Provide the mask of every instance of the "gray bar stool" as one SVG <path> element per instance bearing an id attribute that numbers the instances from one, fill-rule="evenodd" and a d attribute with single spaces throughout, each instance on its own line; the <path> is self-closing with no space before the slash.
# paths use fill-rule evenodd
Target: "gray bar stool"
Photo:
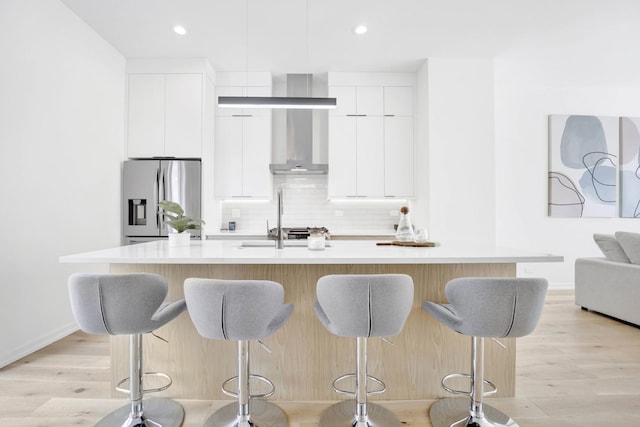
<path id="1" fill-rule="evenodd" d="M 318 427 L 398 427 L 402 425 L 394 414 L 381 406 L 367 402 L 367 396 L 383 393 L 387 386 L 380 380 L 369 375 L 367 371 L 367 337 L 390 337 L 400 333 L 412 307 L 413 299 L 413 282 L 410 276 L 399 274 L 381 274 L 379 275 L 332 275 L 321 277 L 316 284 L 317 300 L 314 307 L 318 318 L 325 328 L 334 335 L 346 337 L 356 337 L 356 348 L 357 354 L 356 373 L 341 376 L 333 381 L 333 388 L 336 393 L 352 396 L 356 398 L 332 405 L 323 412 Z M 356 392 L 341 389 L 337 386 L 342 380 L 356 377 Z M 368 379 L 380 386 L 375 390 L 368 390 Z"/>
<path id="2" fill-rule="evenodd" d="M 448 281 L 445 290 L 449 304 L 439 304 L 431 302 L 423 302 L 423 309 L 429 313 L 437 320 L 455 331 L 472 337 L 471 374 L 449 374 L 442 379 L 442 387 L 450 393 L 467 395 L 471 398 L 448 398 L 442 399 L 432 405 L 429 413 L 431 422 L 434 427 L 466 426 L 473 427 L 506 426 L 518 426 L 510 417 L 494 408 L 483 403 L 483 397 L 496 393 L 497 389 L 495 385 L 484 378 L 484 338 L 521 337 L 530 334 L 535 328 L 541 316 L 548 284 L 545 279 L 537 278 L 459 278 Z M 471 384 L 469 391 L 454 390 L 446 385 L 447 380 L 456 377 L 470 378 Z M 485 384 L 489 387 L 489 391 L 484 391 Z"/>
<path id="3" fill-rule="evenodd" d="M 171 384 L 171 377 L 162 373 L 142 373 L 142 336 L 164 325 L 179 315 L 186 307 L 184 299 L 169 303 L 164 302 L 168 289 L 168 284 L 163 277 L 153 274 L 81 274 L 70 275 L 68 286 L 72 311 L 77 322 L 83 331 L 92 334 L 130 335 L 130 376 L 119 383 L 116 389 L 129 394 L 130 404 L 120 408 L 104 417 L 96 426 L 103 427 L 177 427 L 183 424 L 184 410 L 178 402 L 165 398 L 143 399 L 144 393 L 166 390 Z M 154 375 L 162 377 L 168 381 L 164 386 L 147 390 L 143 389 L 143 375 Z M 130 389 L 125 389 L 120 386 L 129 379 Z"/>
<path id="4" fill-rule="evenodd" d="M 222 340 L 234 340 L 238 342 L 238 376 L 225 381 L 221 387 L 224 393 L 237 399 L 237 403 L 227 405 L 214 412 L 204 423 L 204 427 L 281 427 L 288 426 L 286 416 L 278 406 L 258 398 L 269 397 L 274 393 L 275 387 L 271 381 L 262 376 L 250 374 L 250 340 L 260 340 L 269 336 L 282 327 L 292 313 L 293 305 L 284 303 L 284 288 L 278 283 L 270 281 L 248 280 L 225 280 L 190 278 L 185 281 L 184 289 L 188 312 L 199 334 L 206 338 Z M 267 383 L 270 387 L 270 392 L 258 395 L 251 395 L 249 382 L 251 378 Z M 225 388 L 228 384 L 237 379 L 237 393 Z"/>

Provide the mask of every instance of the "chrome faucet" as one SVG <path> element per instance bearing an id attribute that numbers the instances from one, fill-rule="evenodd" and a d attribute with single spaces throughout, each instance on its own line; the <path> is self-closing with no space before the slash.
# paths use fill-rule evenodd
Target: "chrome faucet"
<path id="1" fill-rule="evenodd" d="M 283 203 L 283 192 L 282 187 L 279 187 L 277 191 L 277 222 L 276 249 L 283 249 L 284 245 L 284 238 L 282 229 L 282 225 Z"/>

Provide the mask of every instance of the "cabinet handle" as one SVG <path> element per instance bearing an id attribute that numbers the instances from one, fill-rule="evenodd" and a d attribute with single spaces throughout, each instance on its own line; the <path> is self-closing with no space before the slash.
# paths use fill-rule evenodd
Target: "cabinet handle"
<path id="1" fill-rule="evenodd" d="M 350 117 L 367 117 L 367 115 L 365 114 L 348 114 L 345 116 Z"/>
<path id="2" fill-rule="evenodd" d="M 385 114 L 384 117 L 395 117 L 395 115 L 393 114 Z"/>
<path id="3" fill-rule="evenodd" d="M 232 117 L 252 117 L 252 115 L 248 114 L 236 114 L 232 115 Z"/>
<path id="4" fill-rule="evenodd" d="M 364 198 L 368 196 L 363 195 L 348 195 L 345 197 L 350 198 Z"/>

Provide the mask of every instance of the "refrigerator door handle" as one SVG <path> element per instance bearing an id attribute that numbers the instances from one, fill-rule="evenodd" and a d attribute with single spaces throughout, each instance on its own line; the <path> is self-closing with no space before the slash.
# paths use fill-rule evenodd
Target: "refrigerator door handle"
<path id="1" fill-rule="evenodd" d="M 160 174 L 160 170 L 158 167 L 156 170 L 156 178 L 154 184 L 154 206 L 156 221 L 156 227 L 159 231 L 160 227 L 160 209 L 158 204 L 160 200 L 159 196 Z"/>
<path id="2" fill-rule="evenodd" d="M 160 169 L 159 192 L 159 200 L 166 200 L 167 195 L 165 178 L 166 166 L 161 165 Z M 160 229 L 164 228 L 161 221 L 159 226 Z M 161 215 L 158 208 L 158 215 L 160 219 Z"/>

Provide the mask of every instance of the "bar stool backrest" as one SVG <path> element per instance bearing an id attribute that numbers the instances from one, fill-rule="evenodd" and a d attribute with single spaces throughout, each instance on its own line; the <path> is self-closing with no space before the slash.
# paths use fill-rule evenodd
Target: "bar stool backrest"
<path id="1" fill-rule="evenodd" d="M 260 280 L 226 280 L 190 278 L 185 281 L 185 297 L 187 304 L 187 309 L 199 334 L 206 338 L 226 340 L 255 340 L 264 338 L 272 334 L 284 324 L 293 310 L 293 305 L 284 303 L 284 290 L 281 284 L 272 281 Z"/>
<path id="2" fill-rule="evenodd" d="M 447 298 L 454 313 L 453 319 L 449 319 L 447 326 L 465 335 L 483 337 L 520 337 L 530 334 L 535 328 L 541 316 L 547 288 L 547 280 L 540 278 L 477 278 L 457 278 L 448 282 L 445 289 Z"/>
<path id="3" fill-rule="evenodd" d="M 82 273 L 70 275 L 68 285 L 72 311 L 77 322 L 83 331 L 93 334 L 109 334 L 114 335 L 148 333 L 165 323 L 156 315 L 167 294 L 168 284 L 162 276 L 144 273 L 120 274 L 93 274 Z"/>
<path id="4" fill-rule="evenodd" d="M 322 324 L 334 335 L 349 337 L 386 337 L 396 335 L 400 333 L 412 307 L 414 286 L 410 276 L 402 274 L 375 274 L 371 275 L 330 275 L 321 277 L 318 281 L 316 289 L 317 299 L 314 307 L 317 315 Z"/>

